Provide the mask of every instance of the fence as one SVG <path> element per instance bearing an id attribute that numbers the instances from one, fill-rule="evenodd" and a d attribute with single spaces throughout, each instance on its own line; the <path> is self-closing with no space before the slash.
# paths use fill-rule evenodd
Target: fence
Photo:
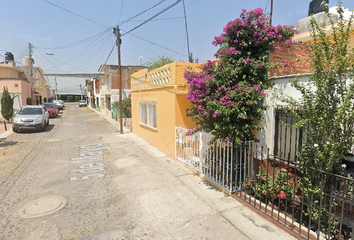
<path id="1" fill-rule="evenodd" d="M 256 208 L 305 239 L 352 239 L 354 224 L 354 182 L 353 178 L 331 174 L 301 164 L 290 160 L 271 155 L 268 148 L 259 150 L 252 141 L 240 147 L 220 140 L 215 140 L 210 134 L 202 133 L 196 133 L 187 137 L 187 129 L 176 127 L 176 159 L 191 167 L 234 195 Z"/>

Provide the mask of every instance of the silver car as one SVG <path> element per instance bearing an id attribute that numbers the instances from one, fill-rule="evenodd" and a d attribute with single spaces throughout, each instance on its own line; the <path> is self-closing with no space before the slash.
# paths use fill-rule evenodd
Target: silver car
<path id="1" fill-rule="evenodd" d="M 60 101 L 62 100 L 53 100 L 52 102 L 57 106 L 59 110 L 63 110 L 64 108 L 64 104 Z"/>
<path id="2" fill-rule="evenodd" d="M 21 130 L 40 130 L 44 131 L 47 125 L 49 125 L 49 114 L 45 107 L 41 106 L 37 106 L 29 105 L 27 106 L 23 106 L 13 119 L 12 128 L 14 132 L 18 132 Z"/>

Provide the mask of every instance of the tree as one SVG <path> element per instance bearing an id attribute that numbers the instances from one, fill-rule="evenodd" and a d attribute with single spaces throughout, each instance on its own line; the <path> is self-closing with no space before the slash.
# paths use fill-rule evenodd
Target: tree
<path id="1" fill-rule="evenodd" d="M 150 62 L 147 62 L 147 64 L 149 71 L 160 67 L 166 65 L 166 64 L 174 62 L 174 59 L 172 57 L 168 57 L 164 55 L 162 56 L 158 56 L 157 58 L 153 59 L 152 58 Z"/>
<path id="2" fill-rule="evenodd" d="M 326 191 L 333 191 L 334 184 L 332 176 L 327 178 L 313 170 L 316 169 L 334 174 L 343 174 L 342 161 L 353 145 L 354 131 L 354 50 L 349 47 L 352 19 L 344 22 L 343 9 L 340 1 L 337 10 L 339 18 L 339 23 L 330 22 L 333 34 L 330 36 L 326 35 L 325 26 L 317 23 L 314 19 L 311 19 L 310 28 L 311 35 L 313 40 L 309 43 L 310 49 L 308 59 L 312 73 L 307 83 L 302 83 L 297 79 L 292 80 L 292 86 L 301 93 L 301 97 L 298 101 L 290 96 L 281 95 L 280 100 L 289 105 L 288 113 L 292 116 L 295 127 L 303 130 L 304 134 L 302 145 L 298 154 L 300 163 L 306 167 L 300 168 L 303 176 L 301 182 L 304 199 L 312 199 L 311 206 L 305 210 L 313 223 L 319 223 L 320 230 L 329 231 L 335 226 L 334 216 L 328 213 L 328 209 L 335 209 L 335 201 L 330 205 L 326 200 Z"/>
<path id="3" fill-rule="evenodd" d="M 13 99 L 10 95 L 7 87 L 4 87 L 3 92 L 1 99 L 1 113 L 4 118 L 9 122 L 9 121 L 13 115 Z"/>
<path id="4" fill-rule="evenodd" d="M 189 113 L 197 123 L 197 128 L 189 131 L 190 134 L 196 131 L 203 130 L 207 132 L 212 132 L 216 138 L 224 139 L 229 142 L 233 142 L 237 144 L 241 144 L 247 139 L 251 140 L 255 139 L 255 130 L 259 130 L 264 127 L 259 124 L 259 120 L 263 119 L 265 107 L 263 105 L 265 94 L 263 90 L 269 88 L 272 84 L 269 80 L 267 74 L 267 70 L 271 65 L 268 60 L 269 51 L 276 47 L 277 42 L 282 41 L 290 44 L 295 31 L 292 26 L 279 26 L 275 27 L 269 24 L 269 18 L 263 14 L 263 9 L 258 8 L 248 12 L 244 8 L 238 19 L 228 23 L 224 28 L 224 32 L 213 41 L 213 45 L 221 47 L 215 55 L 219 60 L 209 61 L 203 65 L 201 72 L 186 71 L 185 78 L 190 87 L 187 97 L 194 106 L 189 109 Z"/>
<path id="5" fill-rule="evenodd" d="M 354 50 L 349 48 L 350 34 L 350 30 L 352 23 L 352 19 L 348 21 L 344 21 L 343 16 L 343 7 L 339 4 L 337 10 L 339 17 L 338 25 L 332 22 L 332 36 L 327 36 L 324 29 L 324 25 L 320 25 L 313 19 L 311 19 L 311 35 L 314 40 L 309 44 L 310 48 L 308 61 L 312 72 L 307 83 L 301 83 L 298 78 L 292 80 L 292 86 L 301 93 L 301 97 L 298 101 L 290 96 L 282 95 L 279 99 L 289 105 L 289 112 L 294 120 L 294 126 L 304 130 L 305 134 L 302 145 L 299 157 L 304 164 L 308 165 L 327 172 L 338 174 L 342 173 L 341 161 L 345 156 L 353 145 L 354 131 L 354 104 L 353 100 L 354 96 Z"/>

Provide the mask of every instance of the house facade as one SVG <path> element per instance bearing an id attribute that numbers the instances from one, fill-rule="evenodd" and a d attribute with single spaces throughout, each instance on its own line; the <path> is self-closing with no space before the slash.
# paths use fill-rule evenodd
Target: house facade
<path id="1" fill-rule="evenodd" d="M 287 64 L 287 67 L 275 69 L 273 67 L 269 72 L 269 78 L 274 84 L 272 88 L 265 91 L 267 95 L 264 104 L 267 107 L 264 114 L 264 118 L 260 123 L 265 127 L 260 131 L 258 131 L 256 136 L 259 141 L 258 146 L 270 150 L 270 154 L 285 158 L 289 157 L 289 152 L 291 158 L 294 159 L 302 137 L 302 132 L 290 126 L 292 122 L 291 118 L 287 115 L 285 110 L 287 106 L 279 100 L 279 97 L 283 95 L 291 96 L 295 99 L 299 99 L 301 96 L 300 92 L 291 86 L 291 80 L 297 78 L 300 82 L 304 83 L 309 80 L 310 70 L 310 66 L 307 59 L 308 57 L 309 45 L 301 42 L 294 42 L 290 45 L 282 44 L 270 53 L 270 62 L 282 64 Z"/>
<path id="2" fill-rule="evenodd" d="M 265 103 L 266 108 L 264 120 L 260 123 L 264 125 L 264 130 L 257 132 L 257 138 L 261 141 L 258 145 L 270 150 L 270 154 L 285 158 L 296 159 L 296 152 L 302 140 L 303 134 L 300 130 L 289 126 L 293 123 L 291 117 L 284 111 L 286 107 L 283 103 L 276 99 L 281 94 L 290 96 L 298 100 L 301 96 L 300 92 L 291 86 L 291 80 L 297 78 L 300 82 L 304 83 L 308 82 L 311 71 L 311 67 L 308 61 L 308 56 L 310 49 L 308 44 L 312 39 L 310 34 L 307 30 L 312 17 L 319 23 L 331 24 L 326 14 L 322 12 L 310 17 L 305 18 L 298 21 L 298 27 L 304 31 L 295 36 L 291 45 L 281 44 L 280 49 L 276 49 L 270 53 L 270 61 L 276 63 L 283 64 L 288 63 L 287 67 L 269 70 L 269 75 L 270 79 L 274 84 L 273 88 L 266 91 L 267 95 Z M 354 27 L 352 24 L 350 32 L 351 36 L 349 47 L 354 48 Z M 335 7 L 330 10 L 332 20 L 337 21 L 338 17 L 335 13 Z M 330 25 L 325 27 L 325 33 L 330 36 L 333 33 Z M 347 10 L 345 16 L 350 16 L 350 11 Z"/>
<path id="3" fill-rule="evenodd" d="M 132 120 L 132 126 L 133 132 L 169 156 L 175 158 L 175 127 L 178 126 L 188 128 L 192 128 L 196 125 L 187 114 L 187 110 L 191 105 L 190 101 L 186 98 L 188 87 L 184 78 L 184 72 L 188 69 L 193 69 L 198 72 L 200 64 L 181 62 L 174 62 L 153 70 L 143 69 L 131 75 Z"/>
<path id="4" fill-rule="evenodd" d="M 14 97 L 14 110 L 19 110 L 22 106 L 27 104 L 27 101 L 31 99 L 31 85 L 23 71 L 19 68 L 15 66 L 11 63 L 4 63 L 0 65 L 0 90 L 1 98 L 4 87 L 8 87 L 7 88 L 11 96 Z"/>
<path id="5" fill-rule="evenodd" d="M 100 79 L 99 92 L 99 100 L 95 103 L 99 105 L 100 111 L 107 116 L 116 117 L 119 110 L 113 108 L 114 102 L 119 102 L 119 98 L 118 67 L 117 65 L 101 65 L 98 71 L 104 73 L 104 77 Z M 123 99 L 129 95 L 131 87 L 130 79 L 132 74 L 140 70 L 146 68 L 143 66 L 121 66 L 122 86 L 122 97 Z M 93 86 L 97 87 L 96 85 Z"/>

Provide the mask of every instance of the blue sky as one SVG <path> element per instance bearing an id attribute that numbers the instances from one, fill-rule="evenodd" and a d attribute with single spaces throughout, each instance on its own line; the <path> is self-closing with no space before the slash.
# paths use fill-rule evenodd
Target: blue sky
<path id="1" fill-rule="evenodd" d="M 19 66 L 22 62 L 22 57 L 28 55 L 28 43 L 33 44 L 35 65 L 41 67 L 45 73 L 97 73 L 100 65 L 105 63 L 117 65 L 117 50 L 115 46 L 110 56 L 109 55 L 115 42 L 112 28 L 119 24 L 122 31 L 121 60 L 123 65 L 139 65 L 141 61 L 143 64 L 164 55 L 172 58 L 177 61 L 188 61 L 187 45 L 183 6 L 182 1 L 152 20 L 132 31 L 127 33 L 148 19 L 172 5 L 177 0 L 59 0 L 13 0 L 9 1 L 1 0 L 0 29 L 0 59 L 4 59 L 4 54 L 8 51 L 13 53 Z M 211 44 L 215 36 L 220 34 L 228 21 L 236 19 L 243 9 L 251 10 L 260 7 L 264 9 L 266 13 L 270 13 L 270 0 L 251 0 L 247 1 L 227 0 L 185 0 L 188 28 L 190 50 L 193 54 L 194 58 L 198 58 L 200 62 L 213 59 L 217 48 Z M 285 1 L 274 0 L 273 25 L 296 25 L 296 21 L 307 16 L 309 0 Z M 343 6 L 350 9 L 354 9 L 354 0 L 343 0 Z M 132 19 L 131 18 L 154 6 L 158 6 Z M 330 1 L 330 6 L 334 6 L 338 2 Z M 46 53 L 53 53 L 54 55 L 43 55 Z"/>

